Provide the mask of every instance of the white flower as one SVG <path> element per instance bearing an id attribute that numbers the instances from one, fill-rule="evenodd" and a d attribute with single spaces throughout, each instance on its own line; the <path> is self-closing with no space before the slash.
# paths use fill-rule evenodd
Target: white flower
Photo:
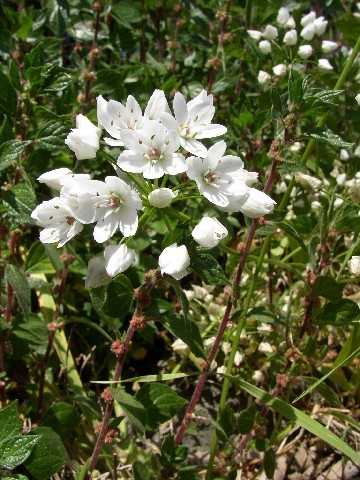
<path id="1" fill-rule="evenodd" d="M 79 160 L 96 158 L 96 151 L 100 148 L 99 140 L 101 133 L 101 129 L 92 124 L 85 116 L 80 114 L 76 118 L 76 128 L 71 130 L 65 141 L 69 148 L 74 152 L 77 159 Z"/>
<path id="2" fill-rule="evenodd" d="M 336 198 L 333 204 L 335 208 L 337 208 L 343 204 L 344 202 L 345 201 L 340 198 Z"/>
<path id="3" fill-rule="evenodd" d="M 143 116 L 141 107 L 133 96 L 129 95 L 125 106 L 119 102 L 112 100 L 108 102 L 100 95 L 97 99 L 97 111 L 99 124 L 110 134 L 112 138 L 104 138 L 105 142 L 112 146 L 122 146 L 123 144 L 121 133 L 129 129 L 134 131 L 142 128 L 143 124 L 146 119 L 154 120 L 158 120 L 161 113 L 166 112 L 170 112 L 164 92 L 161 90 L 155 90 L 149 100 Z"/>
<path id="4" fill-rule="evenodd" d="M 298 171 L 295 175 L 295 180 L 302 186 L 307 190 L 317 191 L 320 187 L 322 185 L 322 181 L 312 176 L 304 174 Z"/>
<path id="5" fill-rule="evenodd" d="M 349 262 L 348 263 L 349 269 L 351 274 L 356 276 L 360 276 L 360 256 L 352 256 Z"/>
<path id="6" fill-rule="evenodd" d="M 356 95 L 355 98 L 355 99 L 360 106 L 360 93 Z"/>
<path id="7" fill-rule="evenodd" d="M 345 184 L 346 178 L 346 173 L 343 173 L 341 174 L 336 177 L 336 181 L 339 186 L 343 186 Z"/>
<path id="8" fill-rule="evenodd" d="M 325 53 L 330 53 L 334 51 L 338 48 L 338 43 L 336 42 L 325 40 L 323 40 L 322 43 L 322 51 Z"/>
<path id="9" fill-rule="evenodd" d="M 319 36 L 323 35 L 326 29 L 327 25 L 328 22 L 321 16 L 321 17 L 315 19 L 314 23 L 315 31 L 316 35 Z"/>
<path id="10" fill-rule="evenodd" d="M 38 177 L 37 179 L 40 183 L 44 183 L 51 188 L 60 191 L 62 186 L 60 183 L 60 178 L 65 177 L 63 176 L 72 174 L 71 170 L 67 168 L 58 168 L 45 173 Z"/>
<path id="11" fill-rule="evenodd" d="M 279 64 L 273 67 L 273 71 L 276 76 L 282 76 L 286 74 L 287 68 L 286 64 Z"/>
<path id="12" fill-rule="evenodd" d="M 319 68 L 320 68 L 324 70 L 333 70 L 333 68 L 332 66 L 327 59 L 320 59 L 319 58 L 318 63 Z"/>
<path id="13" fill-rule="evenodd" d="M 253 188 L 250 188 L 250 193 L 249 197 L 241 208 L 241 211 L 247 216 L 251 218 L 258 218 L 264 215 L 268 214 L 272 212 L 276 203 L 273 199 L 263 192 Z"/>
<path id="14" fill-rule="evenodd" d="M 262 353 L 272 353 L 273 351 L 273 349 L 270 343 L 266 342 L 261 342 L 258 347 L 258 351 Z"/>
<path id="15" fill-rule="evenodd" d="M 144 178 L 151 179 L 160 178 L 166 173 L 171 175 L 175 175 L 186 171 L 187 167 L 185 159 L 183 155 L 179 153 L 175 153 L 178 149 L 180 145 L 179 138 L 175 131 L 169 131 L 160 122 L 153 120 L 145 121 L 141 130 L 124 130 L 122 133 L 122 139 L 125 146 L 129 149 L 122 152 L 118 158 L 117 164 L 123 171 L 135 173 L 142 173 Z"/>
<path id="16" fill-rule="evenodd" d="M 314 23 L 309 23 L 311 24 L 307 24 L 301 31 L 300 36 L 309 41 L 312 40 L 315 35 L 315 27 Z"/>
<path id="17" fill-rule="evenodd" d="M 227 128 L 219 124 L 210 124 L 215 112 L 215 108 L 213 105 L 213 99 L 212 95 L 208 95 L 204 89 L 196 98 L 186 103 L 184 96 L 178 92 L 174 95 L 173 106 L 175 117 L 165 112 L 160 116 L 160 120 L 168 130 L 174 130 L 179 137 L 180 143 L 183 148 L 194 155 L 201 156 L 205 156 L 207 151 L 206 147 L 198 140 L 215 137 L 226 134 Z"/>
<path id="18" fill-rule="evenodd" d="M 261 383 L 264 379 L 264 374 L 259 370 L 255 370 L 252 376 L 252 378 L 256 384 L 257 384 Z"/>
<path id="19" fill-rule="evenodd" d="M 271 82 L 271 75 L 268 73 L 264 71 L 260 70 L 257 78 L 259 83 L 262 84 L 266 84 Z"/>
<path id="20" fill-rule="evenodd" d="M 271 45 L 269 41 L 267 40 L 262 40 L 259 44 L 259 48 L 262 53 L 265 54 L 269 54 L 271 51 Z"/>
<path id="21" fill-rule="evenodd" d="M 42 202 L 31 214 L 31 218 L 35 219 L 37 225 L 44 228 L 40 233 L 40 241 L 43 243 L 53 243 L 58 242 L 58 248 L 62 247 L 67 242 L 77 234 L 81 232 L 83 228 L 83 226 L 75 217 L 74 211 L 64 199 L 59 197 L 57 197 L 47 201 Z"/>
<path id="22" fill-rule="evenodd" d="M 257 42 L 261 39 L 262 35 L 263 34 L 259 31 L 255 30 L 247 30 L 247 32 L 252 39 L 256 42 Z"/>
<path id="23" fill-rule="evenodd" d="M 295 45 L 296 45 L 297 41 L 297 33 L 295 29 L 288 31 L 285 35 L 283 41 L 283 43 L 290 46 Z"/>
<path id="24" fill-rule="evenodd" d="M 301 47 L 300 45 L 298 52 L 299 56 L 303 59 L 307 59 L 312 55 L 313 51 L 313 49 L 311 45 L 302 45 Z"/>
<path id="25" fill-rule="evenodd" d="M 225 355 L 228 355 L 231 351 L 232 346 L 230 342 L 223 341 L 221 345 L 221 349 Z"/>
<path id="26" fill-rule="evenodd" d="M 226 149 L 226 144 L 223 140 L 210 147 L 205 158 L 190 157 L 187 159 L 188 167 L 187 174 L 189 178 L 196 181 L 200 193 L 205 196 L 208 200 L 216 205 L 226 207 L 229 203 L 229 196 L 236 195 L 247 198 L 249 189 L 241 178 L 241 172 L 243 168 L 243 161 L 238 157 L 229 155 L 223 156 Z"/>
<path id="27" fill-rule="evenodd" d="M 290 17 L 290 14 L 288 8 L 284 7 L 281 7 L 278 12 L 277 17 L 277 23 L 281 24 L 282 25 L 286 24 Z"/>
<path id="28" fill-rule="evenodd" d="M 163 250 L 159 257 L 159 264 L 162 274 L 166 273 L 172 276 L 177 280 L 179 280 L 188 274 L 188 268 L 190 264 L 190 258 L 187 250 L 185 244 L 178 247 L 176 242 Z"/>
<path id="29" fill-rule="evenodd" d="M 312 11 L 310 13 L 303 17 L 302 18 L 300 24 L 304 27 L 314 22 L 316 17 L 316 13 Z"/>
<path id="30" fill-rule="evenodd" d="M 243 360 L 243 355 L 239 352 L 237 351 L 234 358 L 234 365 L 238 367 L 242 362 Z"/>
<path id="31" fill-rule="evenodd" d="M 114 176 L 109 176 L 105 178 L 105 182 L 90 180 L 81 184 L 77 182 L 73 182 L 72 186 L 73 194 L 77 187 L 81 192 L 77 198 L 78 204 L 78 208 L 76 212 L 76 217 L 83 223 L 87 224 L 97 222 L 93 234 L 95 241 L 99 243 L 103 243 L 115 234 L 118 228 L 126 238 L 135 234 L 138 226 L 137 210 L 142 209 L 142 204 L 138 194 L 134 191 L 122 180 Z"/>
<path id="32" fill-rule="evenodd" d="M 265 29 L 262 34 L 263 38 L 267 39 L 268 40 L 272 40 L 278 37 L 278 32 L 277 28 L 271 25 L 267 25 Z"/>
<path id="33" fill-rule="evenodd" d="M 135 255 L 135 251 L 128 248 L 124 243 L 119 245 L 110 245 L 106 246 L 104 251 L 105 263 L 105 268 L 107 273 L 110 277 L 114 277 L 128 269 L 134 261 Z"/>
<path id="34" fill-rule="evenodd" d="M 108 274 L 105 267 L 105 263 L 104 258 L 96 257 L 89 260 L 85 282 L 85 288 L 96 288 L 100 287 L 109 283 L 113 279 Z"/>
<path id="35" fill-rule="evenodd" d="M 148 199 L 151 205 L 152 205 L 159 208 L 164 208 L 170 205 L 173 199 L 177 196 L 178 192 L 178 191 L 173 192 L 171 189 L 167 188 L 159 188 L 154 190 L 149 194 Z"/>
<path id="36" fill-rule="evenodd" d="M 172 343 L 171 347 L 173 348 L 174 352 L 181 356 L 184 356 L 189 352 L 189 348 L 182 340 L 178 338 Z"/>
<path id="37" fill-rule="evenodd" d="M 216 219 L 204 216 L 201 220 L 196 226 L 193 230 L 191 234 L 195 241 L 202 246 L 208 248 L 212 248 L 216 246 L 220 241 L 228 235 L 227 229 Z"/>
<path id="38" fill-rule="evenodd" d="M 290 29 L 294 29 L 296 27 L 296 23 L 293 17 L 294 16 L 290 16 L 288 20 L 284 25 L 284 28 Z"/>
<path id="39" fill-rule="evenodd" d="M 348 151 L 345 149 L 341 149 L 340 152 L 340 159 L 344 161 L 348 160 L 350 156 Z"/>

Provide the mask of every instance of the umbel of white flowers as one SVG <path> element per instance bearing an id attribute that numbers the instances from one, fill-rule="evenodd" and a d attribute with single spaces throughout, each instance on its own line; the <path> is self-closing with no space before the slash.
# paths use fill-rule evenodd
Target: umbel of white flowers
<path id="1" fill-rule="evenodd" d="M 181 191 L 182 180 L 176 176 L 186 174 L 189 180 L 194 181 L 201 195 L 223 211 L 242 212 L 252 218 L 257 218 L 272 212 L 275 203 L 269 196 L 252 187 L 257 181 L 257 173 L 245 171 L 243 162 L 238 156 L 226 155 L 226 143 L 220 140 L 208 149 L 202 140 L 220 136 L 226 133 L 226 126 L 211 123 L 215 113 L 213 97 L 204 91 L 188 102 L 180 92 L 175 94 L 173 102 L 173 116 L 163 90 L 154 90 L 143 112 L 135 97 L 129 96 L 125 105 L 114 100 L 107 101 L 100 95 L 97 100 L 98 127 L 81 114 L 76 117 L 76 128 L 71 130 L 65 141 L 78 160 L 94 159 L 100 147 L 101 134 L 105 131 L 104 140 L 108 148 L 117 147 L 123 149 L 117 159 L 116 174 L 108 176 L 103 181 L 91 179 L 90 174 L 75 174 L 67 168 L 61 168 L 44 173 L 37 179 L 59 193 L 57 196 L 38 205 L 31 216 L 42 229 L 39 239 L 44 243 L 56 243 L 61 247 L 84 229 L 85 224 L 94 224 L 93 235 L 95 242 L 106 244 L 103 257 L 96 257 L 89 262 L 86 286 L 94 288 L 107 283 L 132 265 L 136 257 L 135 251 L 127 247 L 126 239 L 136 234 L 138 227 L 138 211 L 150 204 L 150 208 L 168 208 L 179 194 L 183 200 L 188 194 L 186 190 Z M 190 258 L 185 245 L 173 244 L 165 249 L 159 257 L 159 265 L 162 272 L 179 280 L 189 272 Z M 214 248 L 227 234 L 226 228 L 215 219 L 204 217 L 192 231 L 193 239 L 205 248 Z M 276 29 L 268 27 L 264 33 L 264 37 L 274 37 Z M 161 188 L 156 183 L 163 177 Z M 120 232 L 122 239 L 116 239 Z"/>

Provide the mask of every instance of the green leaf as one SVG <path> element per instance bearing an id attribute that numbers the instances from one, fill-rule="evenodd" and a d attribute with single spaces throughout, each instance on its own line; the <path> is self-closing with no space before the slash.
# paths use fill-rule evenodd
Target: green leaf
<path id="1" fill-rule="evenodd" d="M 346 142 L 337 135 L 333 133 L 330 129 L 321 127 L 317 127 L 313 129 L 303 133 L 304 136 L 316 139 L 327 143 L 338 148 L 351 148 L 353 145 L 353 143 Z"/>
<path id="2" fill-rule="evenodd" d="M 21 434 L 22 428 L 21 429 L 22 424 L 19 417 L 18 412 L 18 404 L 17 399 L 10 404 L 6 407 L 0 410 L 0 442 L 7 438 L 11 436 L 16 436 Z"/>
<path id="3" fill-rule="evenodd" d="M 199 247 L 194 247 L 196 248 L 189 247 L 189 253 L 191 261 L 190 265 L 194 270 L 201 278 L 205 284 L 210 285 L 224 285 L 229 283 L 229 281 L 220 265 L 214 257 L 208 253 L 205 253 L 206 249 Z"/>
<path id="4" fill-rule="evenodd" d="M 30 455 L 35 445 L 41 437 L 38 435 L 30 435 L 26 436 L 18 435 L 16 436 L 12 436 L 5 439 L 0 442 L 0 468 L 12 469 L 24 462 Z"/>
<path id="5" fill-rule="evenodd" d="M 359 321 L 359 317 L 360 311 L 359 307 L 356 302 L 347 299 L 343 299 L 335 304 L 331 303 L 327 303 L 322 310 L 320 315 L 319 322 L 325 324 L 350 324 Z"/>
<path id="6" fill-rule="evenodd" d="M 300 104 L 303 98 L 304 94 L 304 87 L 306 84 L 301 74 L 292 68 L 290 68 L 288 83 L 289 96 L 290 102 L 296 104 Z"/>
<path id="7" fill-rule="evenodd" d="M 0 146 L 0 170 L 8 168 L 13 162 L 19 158 L 20 154 L 24 151 L 27 146 L 31 144 L 31 141 L 25 141 L 11 140 L 4 143 Z"/>
<path id="8" fill-rule="evenodd" d="M 135 460 L 132 465 L 132 472 L 134 480 L 150 480 L 150 473 L 148 467 L 142 462 L 141 461 Z"/>
<path id="9" fill-rule="evenodd" d="M 184 316 L 187 317 L 189 310 L 189 302 L 185 294 L 185 293 L 176 280 L 172 278 L 167 278 L 167 282 L 170 283 L 176 294 L 181 304 Z"/>
<path id="10" fill-rule="evenodd" d="M 220 416 L 218 422 L 219 424 L 222 428 L 226 435 L 226 437 L 230 437 L 233 434 L 235 422 L 235 416 L 234 411 L 230 406 L 226 405 L 225 405 L 224 409 L 221 411 Z M 225 440 L 224 438 L 221 440 Z M 220 435 L 221 437 L 221 432 Z"/>
<path id="11" fill-rule="evenodd" d="M 15 265 L 8 264 L 5 269 L 7 278 L 7 280 L 11 285 L 14 291 L 20 305 L 25 316 L 28 317 L 30 313 L 31 301 L 31 293 L 29 285 L 26 277 Z"/>
<path id="12" fill-rule="evenodd" d="M 265 473 L 268 479 L 272 479 L 274 475 L 276 466 L 276 459 L 274 451 L 271 449 L 267 450 L 266 450 L 264 457 L 264 461 L 263 464 Z"/>
<path id="13" fill-rule="evenodd" d="M 51 11 L 51 12 L 49 20 L 50 27 L 55 34 L 58 35 L 62 36 L 64 35 L 66 31 L 68 18 L 67 11 L 60 5 L 56 3 L 55 3 L 54 7 Z"/>
<path id="14" fill-rule="evenodd" d="M 121 274 L 116 277 L 107 285 L 90 291 L 91 296 L 95 310 L 99 313 L 100 317 L 103 314 L 112 319 L 122 319 L 127 314 L 131 307 L 134 296 L 134 290 L 128 278 L 124 275 Z"/>
<path id="15" fill-rule="evenodd" d="M 34 224 L 34 220 L 30 217 L 32 211 L 36 208 L 36 199 L 35 194 L 32 188 L 28 185 L 24 183 L 18 183 L 13 186 L 8 190 L 4 192 L 3 199 L 4 203 L 7 207 L 7 213 L 15 218 L 13 219 L 22 223 Z"/>
<path id="16" fill-rule="evenodd" d="M 40 420 L 39 425 L 41 427 L 50 427 L 59 434 L 62 439 L 69 437 L 73 430 L 79 425 L 81 421 L 81 417 L 76 410 L 74 406 L 68 403 L 63 402 L 59 402 L 48 409 Z"/>
<path id="17" fill-rule="evenodd" d="M 315 388 L 322 397 L 328 402 L 330 406 L 337 408 L 344 408 L 340 401 L 339 400 L 337 394 L 333 391 L 331 387 L 327 385 L 324 381 L 320 383 L 319 383 L 317 378 L 312 377 L 308 376 L 301 376 L 304 380 L 312 385 L 316 384 Z"/>
<path id="18" fill-rule="evenodd" d="M 120 23 L 125 26 L 132 23 L 139 23 L 142 19 L 141 13 L 136 4 L 132 2 L 124 1 L 120 1 L 112 6 L 111 11 L 111 15 Z"/>
<path id="19" fill-rule="evenodd" d="M 323 297 L 334 303 L 339 302 L 342 298 L 342 292 L 345 285 L 338 284 L 334 278 L 327 276 L 319 276 L 316 280 L 313 289 L 313 294 L 319 296 Z"/>
<path id="20" fill-rule="evenodd" d="M 31 245 L 30 249 L 26 257 L 24 267 L 26 274 L 38 273 L 49 274 L 54 274 L 56 271 L 51 261 L 48 256 L 43 244 L 39 240 Z"/>
<path id="21" fill-rule="evenodd" d="M 299 245 L 309 258 L 309 254 L 306 246 L 301 237 L 295 229 L 294 227 L 284 221 L 279 221 L 281 222 L 274 221 L 274 222 L 277 226 L 277 227 L 281 229 L 293 238 Z"/>
<path id="22" fill-rule="evenodd" d="M 119 387 L 120 388 L 110 388 L 112 394 L 114 398 L 120 405 L 124 411 L 130 423 L 136 432 L 141 435 L 144 435 L 147 422 L 147 412 L 143 404 L 138 401 L 135 397 L 125 392 L 123 388 Z"/>
<path id="23" fill-rule="evenodd" d="M 22 315 L 18 315 L 13 322 L 13 328 L 11 336 L 17 338 L 23 342 L 25 349 L 29 349 L 31 351 L 40 355 L 44 355 L 47 349 L 49 333 L 44 321 L 35 314 L 31 314 L 26 318 Z"/>
<path id="24" fill-rule="evenodd" d="M 255 307 L 249 311 L 246 315 L 247 318 L 253 318 L 258 321 L 261 322 L 272 323 L 277 320 L 277 316 L 273 314 L 263 307 Z"/>
<path id="25" fill-rule="evenodd" d="M 147 414 L 147 427 L 152 430 L 154 430 L 160 425 L 174 416 L 177 412 L 187 401 L 175 393 L 172 388 L 167 385 L 159 383 L 151 383 L 140 388 L 134 397 L 145 407 Z"/>
<path id="26" fill-rule="evenodd" d="M 59 436 L 50 427 L 39 427 L 32 431 L 30 435 L 42 436 L 37 442 L 29 458 L 26 460 L 25 465 L 28 471 L 38 480 L 46 480 L 59 471 L 59 469 L 66 463 L 67 454 L 64 446 Z"/>
<path id="27" fill-rule="evenodd" d="M 225 376 L 228 380 L 247 392 L 280 414 L 304 428 L 311 433 L 320 438 L 334 448 L 346 455 L 356 463 L 360 463 L 360 454 L 356 452 L 342 440 L 318 422 L 296 408 L 258 388 L 244 381 L 229 375 L 225 374 Z"/>
<path id="28" fill-rule="evenodd" d="M 16 112 L 17 102 L 17 96 L 16 92 L 9 79 L 7 75 L 5 75 L 0 69 L 0 112 L 10 115 L 10 116 L 14 116 Z"/>
<path id="29" fill-rule="evenodd" d="M 352 40 L 356 41 L 358 39 L 360 26 L 360 22 L 359 18 L 354 15 L 350 13 L 346 13 L 346 14 L 342 16 L 339 20 L 335 22 L 335 26 L 339 31 L 343 33 L 346 38 Z"/>
<path id="30" fill-rule="evenodd" d="M 13 60 L 11 59 L 9 62 L 9 76 L 12 84 L 15 89 L 21 91 L 21 86 L 19 70 L 17 66 Z"/>
<path id="31" fill-rule="evenodd" d="M 187 451 L 188 451 L 187 447 L 181 446 L 176 446 L 175 448 L 174 441 L 174 436 L 170 435 L 164 439 L 161 449 L 161 461 L 164 465 L 173 467 L 173 463 L 180 463 L 185 461 L 187 457 Z"/>
<path id="32" fill-rule="evenodd" d="M 254 424 L 255 418 L 257 411 L 257 409 L 255 405 L 251 405 L 250 407 L 240 412 L 240 413 L 237 419 L 237 425 L 239 432 L 239 433 L 244 434 L 250 433 L 252 429 Z"/>
<path id="33" fill-rule="evenodd" d="M 47 122 L 39 132 L 37 136 L 36 144 L 38 148 L 50 151 L 57 151 L 59 148 L 64 146 L 64 140 L 68 133 L 70 129 L 70 125 L 59 122 L 49 121 L 51 122 Z"/>
<path id="34" fill-rule="evenodd" d="M 176 337 L 180 338 L 187 345 L 188 345 L 193 354 L 197 356 L 205 359 L 206 357 L 204 350 L 203 345 L 202 339 L 198 327 L 194 321 L 182 315 L 168 315 L 160 319 L 165 328 L 172 334 Z"/>

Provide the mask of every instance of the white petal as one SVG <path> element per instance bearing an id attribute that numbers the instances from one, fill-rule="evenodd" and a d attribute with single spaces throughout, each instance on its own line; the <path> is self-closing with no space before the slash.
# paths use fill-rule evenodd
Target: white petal
<path id="1" fill-rule="evenodd" d="M 134 260 L 135 256 L 135 251 L 129 248 L 124 244 L 119 245 L 110 245 L 105 248 L 104 252 L 105 262 L 105 266 L 107 274 L 113 277 L 123 272 L 130 267 Z"/>
<path id="2" fill-rule="evenodd" d="M 174 113 L 176 118 L 177 122 L 182 123 L 186 123 L 188 119 L 188 111 L 185 99 L 183 95 L 179 92 L 177 92 L 174 97 L 173 104 Z"/>

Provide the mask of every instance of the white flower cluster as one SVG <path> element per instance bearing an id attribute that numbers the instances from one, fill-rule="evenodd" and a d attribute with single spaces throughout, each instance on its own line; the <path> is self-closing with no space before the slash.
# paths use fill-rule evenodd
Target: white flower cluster
<path id="1" fill-rule="evenodd" d="M 229 212 L 242 212 L 253 219 L 272 212 L 275 203 L 269 196 L 251 187 L 257 180 L 257 173 L 245 171 L 243 161 L 237 156 L 225 155 L 226 143 L 221 140 L 208 149 L 201 140 L 221 136 L 227 131 L 225 126 L 211 123 L 215 113 L 212 96 L 203 91 L 188 103 L 180 92 L 175 94 L 172 114 L 163 91 L 155 89 L 143 113 L 135 97 L 129 96 L 125 105 L 113 100 L 107 101 L 100 95 L 97 100 L 98 128 L 82 115 L 76 117 L 76 128 L 71 131 L 65 141 L 78 160 L 95 158 L 99 149 L 102 130 L 106 131 L 105 141 L 108 146 L 124 147 L 117 159 L 117 176 L 107 176 L 104 181 L 94 180 L 87 174 L 73 174 L 69 169 L 61 168 L 42 175 L 38 180 L 59 192 L 59 196 L 41 204 L 32 213 L 32 217 L 42 229 L 39 239 L 44 243 L 58 243 L 59 248 L 82 230 L 84 224 L 95 224 L 93 231 L 94 240 L 99 243 L 105 243 L 119 231 L 126 237 L 134 236 L 138 227 L 138 210 L 142 210 L 144 204 L 162 208 L 168 207 L 178 194 L 176 183 L 174 188 L 165 187 L 167 176 L 158 189 L 157 180 L 165 176 L 184 174 L 195 182 L 201 194 L 220 209 Z M 99 285 L 93 272 L 102 270 L 100 283 L 104 283 L 130 266 L 136 254 L 122 242 L 118 245 L 106 245 L 103 259 L 94 259 L 89 267 L 87 286 Z M 165 249 L 159 257 L 160 270 L 178 279 L 187 274 L 190 261 L 186 246 L 174 244 Z M 193 238 L 202 246 L 212 248 L 227 235 L 227 229 L 217 220 L 205 216 L 192 232 Z"/>
<path id="2" fill-rule="evenodd" d="M 313 11 L 303 16 L 300 22 L 301 30 L 299 34 L 296 28 L 296 23 L 288 8 L 284 6 L 279 9 L 277 17 L 277 22 L 280 27 L 285 30 L 282 37 L 282 44 L 288 46 L 297 46 L 299 43 L 300 36 L 306 43 L 310 41 L 317 37 L 324 35 L 328 23 L 323 16 L 317 17 L 315 12 Z M 271 54 L 272 48 L 272 42 L 277 41 L 280 35 L 277 28 L 272 25 L 267 25 L 263 32 L 256 30 L 247 30 L 248 34 L 255 42 L 259 42 L 258 46 L 261 52 L 265 55 Z M 305 60 L 309 59 L 314 53 L 314 49 L 312 45 L 307 43 L 299 45 L 297 52 L 300 59 Z M 340 49 L 338 43 L 330 40 L 322 40 L 321 49 L 324 54 L 330 54 Z M 278 77 L 286 74 L 287 69 L 287 65 L 282 63 L 274 66 L 272 70 L 274 75 Z M 271 75 L 263 70 L 259 70 L 258 78 L 259 84 L 267 84 L 271 82 Z M 318 61 L 318 68 L 324 70 L 333 70 L 333 67 L 327 58 L 320 58 Z M 342 54 L 348 54 L 346 47 L 342 47 Z"/>

